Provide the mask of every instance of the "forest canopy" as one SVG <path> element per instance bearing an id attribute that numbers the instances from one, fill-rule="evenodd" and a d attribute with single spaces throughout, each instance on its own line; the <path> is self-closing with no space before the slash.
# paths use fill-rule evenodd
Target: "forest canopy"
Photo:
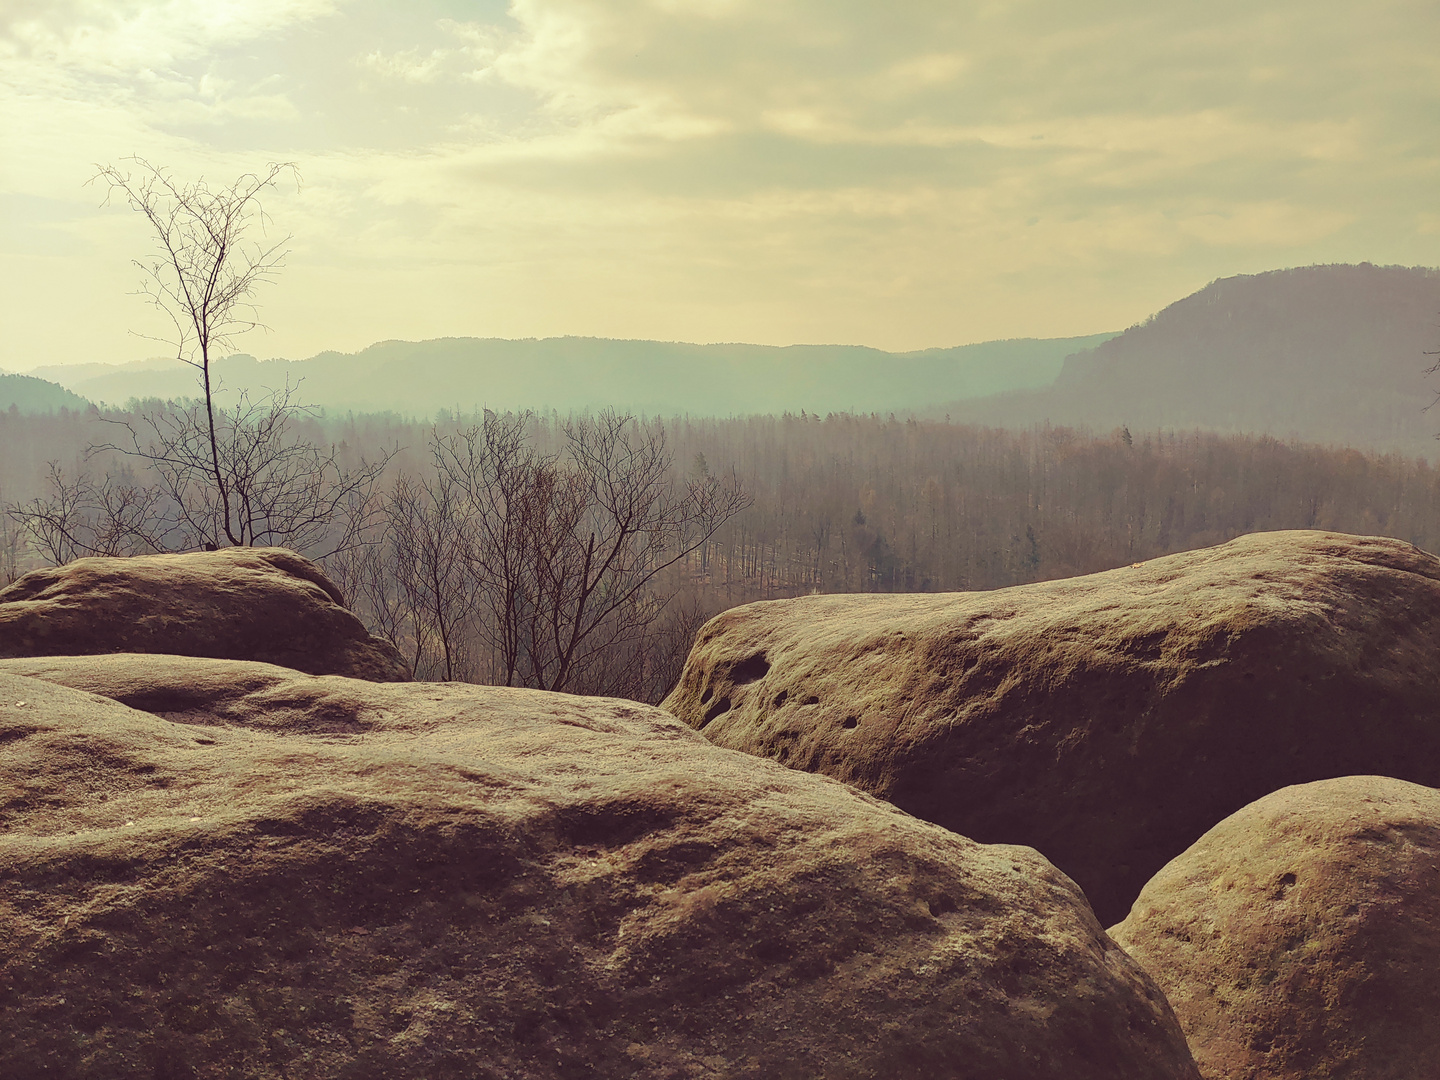
<path id="1" fill-rule="evenodd" d="M 1440 470 L 1420 459 L 1285 442 L 1271 437 L 1120 429 L 1102 432 L 1044 425 L 1021 431 L 869 415 L 803 413 L 729 420 L 677 418 L 662 422 L 674 483 L 681 486 L 732 474 L 750 502 L 661 574 L 660 591 L 669 598 L 648 633 L 628 639 L 646 655 L 606 665 L 603 685 L 574 687 L 657 700 L 699 621 L 741 602 L 815 592 L 980 590 L 1092 572 L 1265 530 L 1311 528 L 1394 536 L 1428 550 L 1440 549 Z M 472 427 L 479 417 L 446 416 L 429 425 L 372 415 L 337 419 L 303 418 L 304 437 L 333 449 L 341 466 L 399 447 L 379 492 L 392 497 L 399 477 L 435 481 L 430 445 Z M 79 414 L 32 416 L 0 413 L 0 444 L 10 448 L 0 464 L 0 495 L 8 505 L 43 493 L 47 462 L 102 472 L 117 463 L 83 458 L 100 425 Z M 543 455 L 561 450 L 573 418 L 551 415 L 526 418 L 526 438 Z M 5 525 L 6 574 L 12 576 L 37 559 L 11 521 Z M 445 669 L 426 644 L 411 640 L 407 650 L 421 675 Z M 478 641 L 466 644 L 475 678 L 495 670 Z M 361 589 L 353 603 L 376 625 Z"/>

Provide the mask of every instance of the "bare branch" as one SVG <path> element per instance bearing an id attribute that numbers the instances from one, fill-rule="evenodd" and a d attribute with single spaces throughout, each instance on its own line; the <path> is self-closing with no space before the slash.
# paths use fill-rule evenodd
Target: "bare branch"
<path id="1" fill-rule="evenodd" d="M 474 621 L 474 633 L 497 661 L 496 681 L 555 690 L 584 690 L 597 685 L 618 685 L 625 677 L 615 658 L 643 647 L 674 592 L 658 588 L 659 576 L 699 546 L 750 500 L 731 476 L 677 484 L 662 426 L 640 427 L 631 417 L 608 413 L 564 425 L 565 451 L 556 455 L 536 450 L 531 433 L 537 419 L 531 414 L 486 414 L 483 423 L 431 441 L 438 488 L 425 490 L 425 512 L 406 506 L 405 527 L 431 530 L 430 544 L 440 542 L 441 516 L 459 515 L 461 543 L 448 545 L 464 563 L 469 582 L 452 590 L 485 616 Z M 426 566 L 429 553 L 416 539 L 394 535 L 396 578 L 406 581 L 413 565 Z M 427 627 L 438 627 L 438 616 L 428 616 Z"/>
<path id="2" fill-rule="evenodd" d="M 285 259 L 289 236 L 267 245 L 245 239 L 251 224 L 258 224 L 263 232 L 268 220 L 258 200 L 262 192 L 276 187 L 280 177 L 288 173 L 300 184 L 295 163 L 271 163 L 263 174 L 245 173 L 230 185 L 213 188 L 202 178 L 186 185 L 176 181 L 170 171 L 139 157 L 128 158 L 137 172 L 123 171 L 114 165 L 98 166 L 93 180 L 107 184 L 106 202 L 122 192 L 131 208 L 145 217 L 157 241 L 160 255 L 147 262 L 135 261 L 144 276 L 139 292 L 169 317 L 176 333 L 170 341 L 178 359 L 198 369 L 210 446 L 209 473 L 219 500 L 219 525 L 229 544 L 247 544 L 242 526 L 232 520 L 231 478 L 222 466 L 214 399 L 216 388 L 210 366 L 218 350 L 233 347 L 234 337 L 261 326 L 253 298 L 259 284 L 272 280 Z"/>

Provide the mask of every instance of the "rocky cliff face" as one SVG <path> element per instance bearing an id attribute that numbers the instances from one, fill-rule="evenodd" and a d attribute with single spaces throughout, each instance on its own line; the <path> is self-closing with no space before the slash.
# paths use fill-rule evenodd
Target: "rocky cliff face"
<path id="1" fill-rule="evenodd" d="M 1248 803 L 1289 784 L 1354 773 L 1379 774 L 1440 786 L 1440 680 L 1434 679 L 1434 658 L 1440 654 L 1440 560 L 1398 540 L 1313 532 L 1265 533 L 1092 576 L 971 594 L 822 596 L 752 604 L 723 613 L 702 629 L 677 687 L 663 706 L 717 744 L 846 781 L 916 815 L 978 840 L 1033 845 L 1080 884 L 1105 922 L 1122 919 L 1145 881 L 1216 822 Z"/>
<path id="2" fill-rule="evenodd" d="M 1212 828 L 1147 884 L 1127 918 L 1110 933 L 1153 973 L 1177 1011 L 1204 1075 L 1215 1080 L 1299 1080 L 1341 1076 L 1355 1080 L 1418 1080 L 1435 1075 L 1440 1050 L 1440 791 L 1383 777 L 1355 776 L 1284 788 L 1244 808 Z"/>
<path id="3" fill-rule="evenodd" d="M 220 551 L 121 558 L 81 558 L 63 566 L 30 572 L 0 592 L 0 657 L 131 652 L 158 653 L 270 662 L 314 674 L 337 674 L 377 681 L 405 681 L 409 670 L 393 646 L 370 635 L 357 617 L 344 607 L 341 593 L 318 566 L 288 549 L 235 547 Z"/>
<path id="4" fill-rule="evenodd" d="M 383 684 L 235 660 L 127 654 L 0 661 L 0 1076 L 29 1077 L 490 1077 L 1177 1078 L 1199 1079 L 1172 1012 L 1151 979 L 1104 934 L 1077 887 L 1031 848 L 977 844 L 835 782 L 716 747 L 663 711 L 627 702 L 451 684 Z"/>

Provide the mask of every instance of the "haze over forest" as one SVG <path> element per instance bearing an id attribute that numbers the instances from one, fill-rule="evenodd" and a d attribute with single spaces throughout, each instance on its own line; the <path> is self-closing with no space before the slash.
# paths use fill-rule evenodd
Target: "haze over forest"
<path id="1" fill-rule="evenodd" d="M 481 408 L 555 407 L 522 422 L 535 446 L 551 453 L 564 446 L 568 415 L 644 399 L 656 405 L 645 429 L 663 437 L 677 482 L 729 475 L 753 500 L 674 572 L 680 596 L 655 640 L 693 631 L 693 618 L 747 600 L 816 591 L 977 589 L 1094 571 L 1263 529 L 1300 527 L 1395 535 L 1422 546 L 1440 545 L 1440 474 L 1423 459 L 1434 459 L 1428 347 L 1440 301 L 1440 272 L 1361 265 L 1310 267 L 1220 280 L 1119 334 L 1079 340 L 1001 342 L 902 356 L 845 347 L 692 346 L 580 339 L 383 343 L 354 356 L 330 354 L 292 363 L 235 358 L 217 368 L 233 390 L 297 382 L 306 399 L 328 407 L 294 419 L 302 439 L 339 448 L 342 464 L 390 457 L 381 492 L 400 491 L 409 476 L 431 484 L 437 476 L 436 448 L 481 421 Z M 45 494 L 51 462 L 70 478 L 132 475 L 138 460 L 116 451 L 116 437 L 168 409 L 155 396 L 195 396 L 194 370 L 173 362 L 45 370 L 76 388 L 132 402 L 76 411 L 69 390 L 25 376 L 0 377 L 53 389 L 51 408 L 0 412 L 0 491 L 12 506 Z M 632 667 L 652 682 L 591 687 L 650 698 L 663 694 L 674 656 Z M 417 645 L 416 670 L 436 672 L 437 659 Z M 19 534 L 7 525 L 13 568 Z"/>
<path id="2" fill-rule="evenodd" d="M 442 671 L 412 593 L 408 631 L 392 621 L 416 536 L 439 544 L 459 474 L 444 455 L 493 420 L 525 432 L 525 474 L 559 517 L 590 477 L 576 433 L 611 409 L 663 472 L 665 491 L 744 491 L 713 534 L 666 572 L 656 624 L 633 641 L 649 684 L 619 689 L 652 698 L 692 617 L 749 599 L 809 591 L 976 589 L 1089 571 L 1262 528 L 1326 527 L 1440 544 L 1431 366 L 1440 332 L 1440 220 L 1434 209 L 1437 9 L 1405 0 L 1377 13 L 1343 5 L 1192 8 L 916 4 L 862 10 L 807 3 L 597 5 L 571 0 L 386 5 L 359 0 L 292 0 L 225 10 L 142 1 L 126 7 L 43 5 L 0 13 L 0 89 L 8 123 L 1 189 L 0 489 L 4 574 L 62 555 L 235 542 L 200 494 L 263 443 L 283 462 L 285 506 L 336 490 L 377 565 L 332 567 L 410 647 L 415 671 Z M 224 183 L 277 163 L 245 241 L 274 254 L 235 329 L 256 318 L 274 331 L 225 336 L 212 358 L 229 466 L 206 426 L 194 370 L 161 353 L 175 326 L 130 293 L 156 247 L 153 220 L 137 213 L 133 180 Z M 262 533 L 324 556 L 323 531 Z M 293 500 L 303 460 L 327 481 Z"/>

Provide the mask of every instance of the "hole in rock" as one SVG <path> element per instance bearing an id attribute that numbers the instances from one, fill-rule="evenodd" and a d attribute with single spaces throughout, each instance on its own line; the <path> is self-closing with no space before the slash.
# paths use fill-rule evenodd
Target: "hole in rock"
<path id="1" fill-rule="evenodd" d="M 698 841 L 684 841 L 665 847 L 662 842 L 642 854 L 634 863 L 631 871 L 638 880 L 649 882 L 672 882 L 678 880 L 711 860 L 719 849 L 715 845 Z"/>
<path id="2" fill-rule="evenodd" d="M 820 703 L 819 697 L 813 695 L 804 699 L 802 704 L 807 705 L 815 705 Z"/>
<path id="3" fill-rule="evenodd" d="M 932 916 L 937 917 L 957 910 L 957 904 L 953 898 L 945 894 L 940 895 L 928 901 L 928 906 Z"/>
<path id="4" fill-rule="evenodd" d="M 703 705 L 708 703 L 713 696 L 713 688 L 707 687 L 701 695 L 700 702 Z"/>
<path id="5" fill-rule="evenodd" d="M 731 701 L 729 697 L 723 697 L 712 704 L 706 711 L 703 717 L 701 726 L 706 725 L 720 715 L 728 711 L 731 707 Z"/>
<path id="6" fill-rule="evenodd" d="M 559 832 L 576 848 L 613 848 L 632 843 L 647 835 L 664 832 L 672 825 L 673 817 L 670 810 L 620 801 L 606 803 L 600 802 L 568 808 L 561 816 Z"/>
<path id="7" fill-rule="evenodd" d="M 1163 651 L 1163 646 L 1168 636 L 1168 631 L 1155 631 L 1135 637 L 1130 644 L 1131 654 L 1143 659 L 1159 659 Z"/>
<path id="8" fill-rule="evenodd" d="M 788 699 L 788 691 L 782 690 L 774 698 L 773 705 L 776 709 L 782 707 Z"/>
<path id="9" fill-rule="evenodd" d="M 742 685 L 756 681 L 764 677 L 770 669 L 770 665 L 763 653 L 758 653 L 740 662 L 732 669 L 731 676 L 735 685 Z"/>
<path id="10" fill-rule="evenodd" d="M 759 961 L 769 964 L 780 963 L 791 959 L 795 956 L 796 945 L 788 939 L 781 937 L 760 940 L 754 947 L 754 954 Z"/>
<path id="11" fill-rule="evenodd" d="M 844 720 L 842 726 L 846 729 L 855 729 L 858 725 L 858 717 L 852 716 L 847 716 Z"/>

